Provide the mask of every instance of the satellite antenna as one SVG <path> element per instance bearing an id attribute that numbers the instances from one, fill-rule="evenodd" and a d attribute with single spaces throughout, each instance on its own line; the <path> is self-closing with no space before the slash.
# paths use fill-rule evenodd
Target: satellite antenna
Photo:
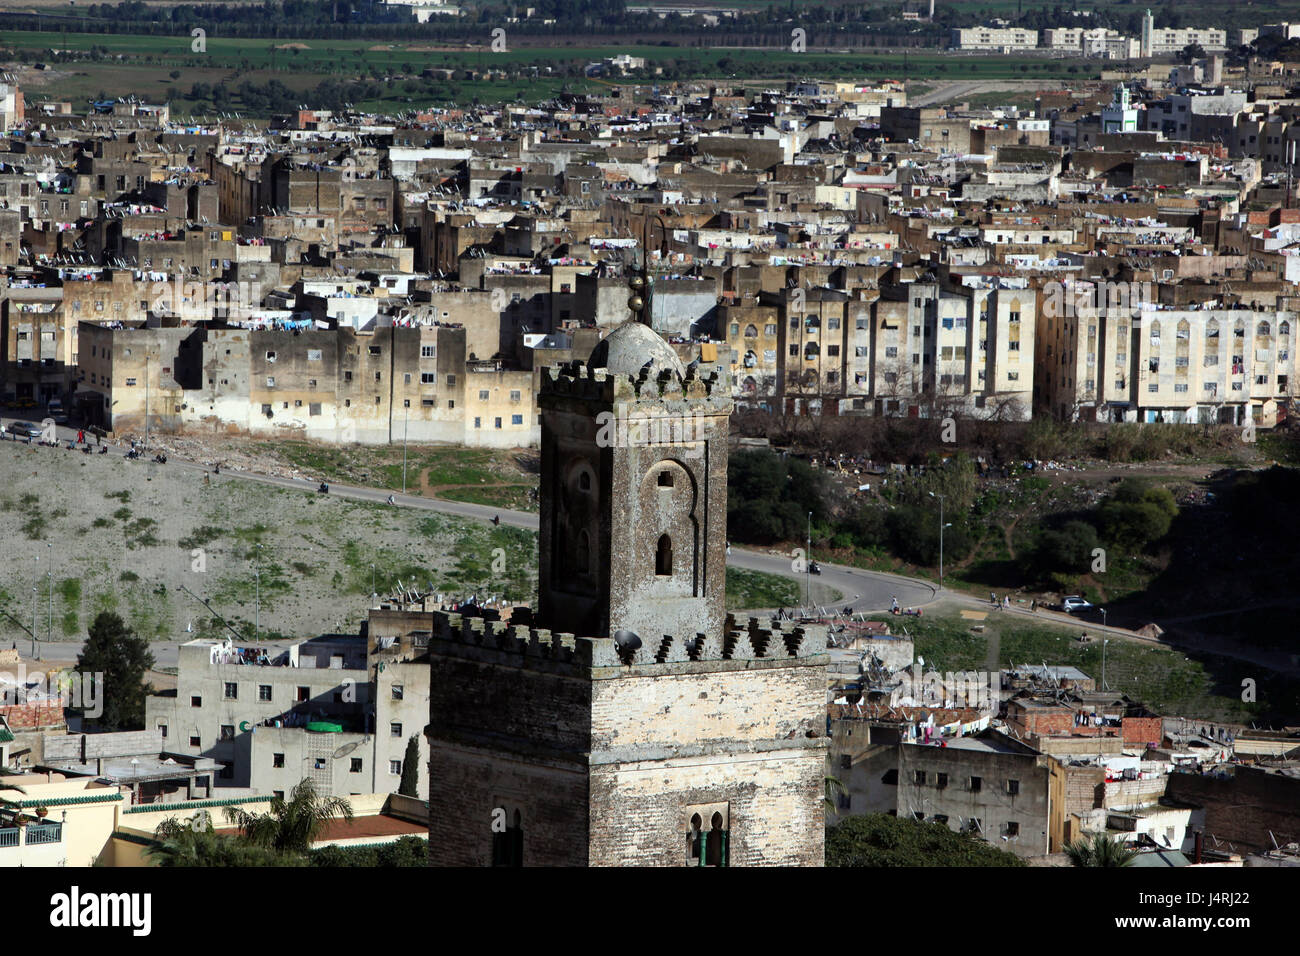
<path id="1" fill-rule="evenodd" d="M 636 652 L 642 645 L 642 641 L 636 633 L 629 630 L 622 629 L 615 631 L 613 638 L 620 658 L 626 666 L 631 664 Z"/>
<path id="2" fill-rule="evenodd" d="M 346 756 L 354 751 L 360 745 L 361 741 L 353 741 L 337 748 L 332 755 L 332 759 L 339 759 Z"/>

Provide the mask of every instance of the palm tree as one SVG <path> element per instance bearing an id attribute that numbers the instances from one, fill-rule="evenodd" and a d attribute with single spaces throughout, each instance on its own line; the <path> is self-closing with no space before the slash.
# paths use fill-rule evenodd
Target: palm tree
<path id="1" fill-rule="evenodd" d="M 1136 849 L 1114 840 L 1102 833 L 1097 833 L 1089 840 L 1083 837 L 1067 845 L 1065 851 L 1072 865 L 1078 867 L 1125 867 L 1133 865 L 1133 860 L 1139 854 Z"/>
<path id="2" fill-rule="evenodd" d="M 846 789 L 842 781 L 833 776 L 828 775 L 824 775 L 824 785 L 825 789 L 824 802 L 824 807 L 827 815 L 834 815 L 836 812 L 836 803 L 834 799 L 836 794 L 844 792 Z"/>
<path id="3" fill-rule="evenodd" d="M 291 792 L 288 801 L 278 795 L 271 800 L 270 813 L 255 815 L 236 807 L 226 807 L 226 817 L 241 830 L 243 838 L 252 844 L 280 851 L 306 852 L 324 827 L 332 820 L 339 818 L 350 822 L 353 818 L 353 811 L 348 801 L 340 797 L 326 797 L 319 795 L 311 779 L 303 779 Z"/>
<path id="4" fill-rule="evenodd" d="M 12 790 L 25 795 L 26 791 L 21 786 L 0 782 L 0 791 L 8 790 Z M 15 805 L 13 802 L 0 796 L 0 806 Z"/>

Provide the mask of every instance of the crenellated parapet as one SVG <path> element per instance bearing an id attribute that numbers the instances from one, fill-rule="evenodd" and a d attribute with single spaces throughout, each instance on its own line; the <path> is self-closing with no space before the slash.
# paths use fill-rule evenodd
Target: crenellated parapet
<path id="1" fill-rule="evenodd" d="M 436 611 L 429 654 L 484 656 L 498 663 L 585 675 L 599 668 L 635 669 L 639 673 L 676 665 L 688 665 L 766 661 L 776 663 L 824 657 L 827 647 L 826 627 L 819 625 L 797 625 L 773 619 L 728 615 L 723 634 L 667 635 L 638 635 L 640 647 L 622 646 L 612 638 L 587 637 L 452 612 Z"/>
<path id="2" fill-rule="evenodd" d="M 588 366 L 578 359 L 565 364 L 541 369 L 541 397 L 554 396 L 606 404 L 653 405 L 686 403 L 703 411 L 729 412 L 732 403 L 729 376 L 725 371 L 711 368 L 703 372 L 699 365 L 688 366 L 684 375 L 670 368 L 655 370 L 648 365 L 636 375 L 615 374 L 605 369 Z"/>

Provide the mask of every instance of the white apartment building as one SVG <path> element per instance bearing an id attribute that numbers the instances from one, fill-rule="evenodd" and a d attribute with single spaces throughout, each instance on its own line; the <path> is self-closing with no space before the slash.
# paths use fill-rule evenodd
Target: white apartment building
<path id="1" fill-rule="evenodd" d="M 1019 28 L 983 27 L 956 28 L 951 31 L 951 47 L 962 51 L 979 50 L 998 52 L 1005 52 L 1036 49 L 1040 43 L 1038 31 Z"/>
<path id="2" fill-rule="evenodd" d="M 1171 310 L 1133 302 L 1098 309 L 1044 310 L 1040 325 L 1039 381 L 1035 388 L 1040 407 L 1046 406 L 1054 416 L 1068 420 L 1243 424 L 1249 419 L 1265 427 L 1276 424 L 1279 407 L 1294 394 L 1296 313 L 1281 311 L 1262 312 L 1246 309 Z"/>

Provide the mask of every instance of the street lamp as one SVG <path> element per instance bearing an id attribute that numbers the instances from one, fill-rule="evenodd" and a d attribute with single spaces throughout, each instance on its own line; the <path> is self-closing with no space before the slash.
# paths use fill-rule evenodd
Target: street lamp
<path id="1" fill-rule="evenodd" d="M 812 606 L 811 593 L 811 566 L 812 562 L 811 543 L 811 522 L 812 512 L 809 511 L 807 525 L 807 544 L 805 564 L 806 576 L 806 598 L 810 610 Z"/>
<path id="2" fill-rule="evenodd" d="M 944 529 L 951 525 L 944 522 L 944 507 L 945 495 L 938 495 L 933 492 L 929 492 L 930 497 L 938 499 L 940 504 L 940 544 L 939 569 L 941 586 L 944 580 Z"/>
<path id="3" fill-rule="evenodd" d="M 256 543 L 254 555 L 255 587 L 255 642 L 259 641 L 260 629 L 260 551 L 262 547 L 261 543 Z"/>
<path id="4" fill-rule="evenodd" d="M 1105 608 L 1100 608 L 1099 610 L 1103 617 L 1103 627 L 1106 628 L 1106 620 L 1107 612 Z"/>
<path id="5" fill-rule="evenodd" d="M 405 496 L 407 489 L 407 437 L 409 430 L 409 418 L 410 398 L 405 399 L 405 414 L 403 444 L 403 468 L 402 491 Z"/>

